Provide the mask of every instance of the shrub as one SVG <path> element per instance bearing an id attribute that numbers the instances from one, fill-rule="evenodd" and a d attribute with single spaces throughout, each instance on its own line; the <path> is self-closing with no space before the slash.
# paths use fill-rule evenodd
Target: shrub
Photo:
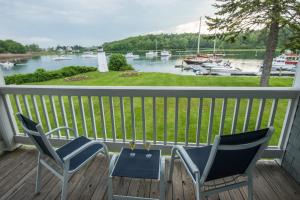
<path id="1" fill-rule="evenodd" d="M 109 69 L 109 70 L 114 71 L 120 71 L 133 70 L 132 66 L 128 64 L 124 55 L 120 54 L 112 54 L 110 57 L 108 65 Z"/>
<path id="2" fill-rule="evenodd" d="M 68 67 L 65 67 L 61 69 L 57 70 L 47 71 L 46 70 L 41 68 L 37 69 L 34 73 L 24 74 L 17 74 L 9 76 L 6 76 L 5 79 L 6 84 L 21 84 L 26 83 L 39 82 L 46 81 L 54 79 L 67 77 L 88 72 L 95 71 L 98 69 L 95 67 L 72 66 Z"/>

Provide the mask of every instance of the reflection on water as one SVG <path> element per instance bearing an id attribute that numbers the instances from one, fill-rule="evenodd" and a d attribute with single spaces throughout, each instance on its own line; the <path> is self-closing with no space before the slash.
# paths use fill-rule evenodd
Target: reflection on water
<path id="1" fill-rule="evenodd" d="M 23 62 L 19 63 L 10 70 L 3 70 L 4 74 L 7 75 L 25 73 L 30 73 L 34 71 L 39 68 L 43 68 L 47 70 L 52 70 L 59 69 L 66 66 L 97 66 L 97 58 L 84 58 L 79 55 L 67 55 L 73 59 L 69 60 L 64 60 L 56 61 L 52 59 L 58 56 L 42 56 L 33 58 Z M 183 56 L 173 56 L 171 57 L 156 57 L 152 59 L 148 59 L 144 57 L 140 57 L 139 59 L 129 59 L 128 61 L 137 71 L 146 72 L 159 72 L 179 74 L 190 75 L 194 75 L 193 71 L 184 71 L 180 68 L 175 68 L 174 65 L 181 65 L 182 63 Z M 223 60 L 229 60 L 232 64 L 232 66 L 239 68 L 244 71 L 250 72 L 251 71 L 257 71 L 258 64 L 259 66 L 262 60 L 258 59 L 237 59 L 230 56 L 226 56 Z"/>

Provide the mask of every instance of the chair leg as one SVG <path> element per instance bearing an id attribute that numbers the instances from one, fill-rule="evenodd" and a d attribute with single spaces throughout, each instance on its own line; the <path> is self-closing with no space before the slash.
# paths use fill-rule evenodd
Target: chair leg
<path id="1" fill-rule="evenodd" d="M 174 163 L 176 154 L 176 150 L 174 148 L 172 149 L 171 158 L 170 169 L 169 174 L 168 181 L 172 181 L 173 172 L 174 168 Z"/>
<path id="2" fill-rule="evenodd" d="M 201 193 L 201 188 L 199 182 L 197 181 L 195 186 L 196 188 L 196 192 L 195 190 L 196 196 L 196 200 L 201 200 L 201 196 L 202 198 Z"/>
<path id="3" fill-rule="evenodd" d="M 42 169 L 42 165 L 40 161 L 40 157 L 39 155 L 38 160 L 37 172 L 36 179 L 36 184 L 35 193 L 39 193 L 41 188 L 41 177 Z"/>
<path id="4" fill-rule="evenodd" d="M 69 173 L 65 171 L 64 172 L 63 174 L 62 187 L 61 200 L 65 200 L 67 199 L 68 189 Z"/>
<path id="5" fill-rule="evenodd" d="M 248 200 L 253 200 L 253 178 L 251 172 L 248 176 Z"/>

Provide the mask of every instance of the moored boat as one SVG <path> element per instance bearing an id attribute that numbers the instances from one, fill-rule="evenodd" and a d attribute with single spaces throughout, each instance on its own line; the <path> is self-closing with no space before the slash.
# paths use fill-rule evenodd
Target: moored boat
<path id="1" fill-rule="evenodd" d="M 172 54 L 168 51 L 166 50 L 162 50 L 164 51 L 161 51 L 161 57 L 170 57 L 171 55 Z"/>
<path id="2" fill-rule="evenodd" d="M 3 63 L 0 63 L 0 64 L 4 69 L 8 70 L 12 68 L 15 64 L 7 61 Z"/>
<path id="3" fill-rule="evenodd" d="M 131 52 L 130 52 L 126 54 L 125 57 L 127 59 L 138 59 L 139 57 L 139 55 L 135 55 Z"/>
<path id="4" fill-rule="evenodd" d="M 52 59 L 56 61 L 65 60 L 72 60 L 72 58 L 71 57 L 61 56 L 57 56 L 59 57 L 55 57 Z"/>

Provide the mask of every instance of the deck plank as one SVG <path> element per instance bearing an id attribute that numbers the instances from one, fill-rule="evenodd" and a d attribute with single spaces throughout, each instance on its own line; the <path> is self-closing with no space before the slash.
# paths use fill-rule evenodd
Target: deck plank
<path id="1" fill-rule="evenodd" d="M 256 166 L 258 170 L 268 183 L 274 191 L 279 197 L 281 199 L 299 200 L 300 198 L 300 194 L 299 187 L 297 191 L 297 184 L 288 174 L 284 174 L 283 170 L 276 166 L 278 164 L 274 161 L 266 161 Z"/>
<path id="2" fill-rule="evenodd" d="M 36 149 L 30 149 L 22 147 L 14 152 L 5 154 L 0 157 L 0 190 L 1 195 L 0 200 L 8 200 L 31 199 L 35 200 L 54 199 L 59 199 L 61 192 L 61 181 L 48 170 L 44 169 L 42 172 L 42 185 L 40 194 L 34 194 L 35 184 L 37 153 Z M 289 175 L 274 161 L 259 161 L 254 171 L 254 200 L 269 200 L 289 199 L 293 200 L 300 199 L 300 185 Z M 108 160 L 103 156 L 98 156 L 72 176 L 70 180 L 68 193 L 69 193 L 68 199 L 78 199 L 107 200 Z M 183 165 L 176 160 L 174 170 L 173 181 L 166 183 L 166 200 L 191 200 L 195 199 L 195 193 L 192 181 Z M 159 182 L 155 180 L 120 178 L 114 178 L 113 182 L 115 194 L 159 198 Z M 203 199 L 214 200 L 242 200 L 247 199 L 248 187 L 223 192 Z M 170 163 L 168 158 L 166 161 L 166 181 Z M 224 179 L 212 181 L 216 184 L 225 184 Z M 213 186 L 207 186 L 206 189 L 215 187 Z"/>

